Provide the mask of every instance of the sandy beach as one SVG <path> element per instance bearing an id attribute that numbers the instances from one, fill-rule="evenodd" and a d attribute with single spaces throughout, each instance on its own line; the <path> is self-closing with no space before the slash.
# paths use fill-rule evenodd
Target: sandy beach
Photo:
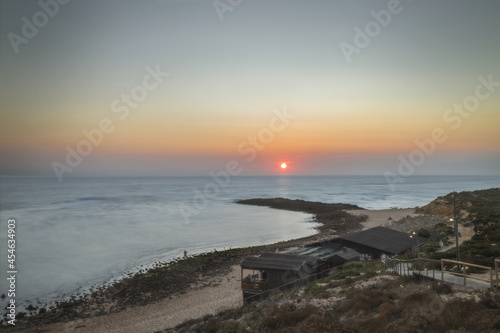
<path id="1" fill-rule="evenodd" d="M 98 332 L 120 333 L 133 332 L 142 333 L 159 331 L 174 327 L 187 320 L 198 318 L 208 314 L 214 314 L 224 309 L 241 306 L 242 296 L 240 288 L 240 267 L 236 265 L 231 267 L 231 271 L 224 275 L 207 278 L 193 287 L 186 293 L 169 298 L 157 303 L 133 307 L 120 312 L 93 318 L 75 320 L 65 323 L 59 323 L 47 325 L 39 329 L 50 332 L 79 332 L 83 333 Z"/>
<path id="2" fill-rule="evenodd" d="M 348 212 L 355 215 L 367 215 L 368 217 L 367 222 L 362 222 L 363 226 L 363 230 L 371 228 L 378 226 L 382 226 L 393 221 L 396 221 L 407 216 L 415 217 L 421 215 L 416 213 L 414 208 L 409 208 L 405 209 L 395 209 L 373 210 L 352 210 Z"/>

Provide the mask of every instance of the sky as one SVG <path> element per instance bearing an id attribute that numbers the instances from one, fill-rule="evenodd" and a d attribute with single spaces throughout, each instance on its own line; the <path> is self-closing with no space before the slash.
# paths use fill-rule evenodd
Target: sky
<path id="1" fill-rule="evenodd" d="M 312 0 L 85 0 L 48 0 L 34 1 L 0 0 L 0 175 L 18 175 L 63 177 L 108 175 L 125 176 L 178 176 L 205 175 L 235 167 L 240 175 L 406 175 L 429 174 L 500 175 L 500 2 L 496 0 L 465 1 L 459 0 L 376 0 L 354 1 Z"/>

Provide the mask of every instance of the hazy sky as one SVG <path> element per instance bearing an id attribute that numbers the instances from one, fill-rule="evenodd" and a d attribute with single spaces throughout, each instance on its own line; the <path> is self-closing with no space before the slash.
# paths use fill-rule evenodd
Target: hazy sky
<path id="1" fill-rule="evenodd" d="M 500 174 L 500 1 L 420 0 L 345 1 L 171 0 L 58 0 L 27 1 L 0 0 L 1 25 L 0 64 L 0 175 L 55 175 L 72 176 L 99 175 L 205 175 L 225 169 L 228 161 L 237 160 L 243 174 L 378 174 L 404 172 L 404 163 L 416 174 Z M 284 160 L 290 166 L 284 171 L 278 167 Z M 90 140 L 83 131 L 92 133 Z"/>

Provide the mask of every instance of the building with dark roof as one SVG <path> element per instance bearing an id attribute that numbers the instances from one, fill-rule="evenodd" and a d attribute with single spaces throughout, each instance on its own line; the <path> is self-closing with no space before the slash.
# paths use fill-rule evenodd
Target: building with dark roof
<path id="1" fill-rule="evenodd" d="M 392 256 L 415 249 L 416 250 L 417 245 L 416 240 L 418 239 L 419 246 L 423 245 L 428 239 L 421 237 L 411 238 L 409 234 L 379 226 L 361 231 L 352 233 L 329 240 L 317 243 L 311 244 L 305 247 L 315 247 L 319 246 L 328 247 L 347 247 L 353 249 L 362 254 L 374 259 L 379 258 L 384 254 L 388 256 Z"/>
<path id="2" fill-rule="evenodd" d="M 339 266 L 349 261 L 359 260 L 360 254 L 353 249 L 343 248 L 335 248 L 319 246 L 315 247 L 305 247 L 284 253 L 264 253 L 258 257 L 246 257 L 241 264 L 242 287 L 244 296 L 246 298 L 254 294 L 279 287 L 296 280 L 300 278 L 310 277 L 311 281 L 315 278 L 313 275 L 324 272 L 330 268 Z"/>
<path id="3" fill-rule="evenodd" d="M 411 238 L 408 234 L 383 227 L 375 227 L 328 240 L 311 244 L 301 248 L 284 253 L 264 253 L 258 257 L 248 257 L 243 260 L 241 268 L 242 287 L 244 298 L 272 289 L 279 287 L 298 279 L 323 273 L 331 268 L 340 266 L 350 261 L 363 260 L 372 260 L 385 256 L 393 256 L 411 250 L 417 246 L 416 238 L 420 246 L 425 243 L 426 239 L 421 237 Z"/>
<path id="4" fill-rule="evenodd" d="M 305 272 L 318 265 L 318 259 L 314 256 L 285 253 L 264 253 L 258 257 L 249 257 L 245 258 L 241 265 L 242 268 L 261 270 L 267 269 L 298 272 Z"/>
<path id="5" fill-rule="evenodd" d="M 291 251 L 286 253 L 299 255 L 304 256 L 312 256 L 318 259 L 318 261 L 324 265 L 326 263 L 331 264 L 327 266 L 336 266 L 344 264 L 347 262 L 355 260 L 359 260 L 360 254 L 356 251 L 350 248 L 345 247 L 335 244 L 336 246 L 323 246 L 319 245 L 315 246 L 308 246 Z"/>

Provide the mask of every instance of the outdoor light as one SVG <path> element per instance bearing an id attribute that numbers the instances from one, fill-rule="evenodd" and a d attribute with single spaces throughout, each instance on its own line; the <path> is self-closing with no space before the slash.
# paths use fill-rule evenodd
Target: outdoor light
<path id="1" fill-rule="evenodd" d="M 460 261 L 459 240 L 458 233 L 458 224 L 456 218 L 456 192 L 453 192 L 453 218 L 450 218 L 450 221 L 454 222 L 455 239 L 456 243 L 456 259 L 459 263 Z M 460 270 L 460 265 L 458 265 L 458 269 Z"/>
<path id="2" fill-rule="evenodd" d="M 418 265 L 418 269 L 420 273 L 420 258 L 419 241 L 418 236 L 416 232 L 414 230 L 410 236 L 411 239 L 415 238 L 417 245 L 417 249 Z"/>

